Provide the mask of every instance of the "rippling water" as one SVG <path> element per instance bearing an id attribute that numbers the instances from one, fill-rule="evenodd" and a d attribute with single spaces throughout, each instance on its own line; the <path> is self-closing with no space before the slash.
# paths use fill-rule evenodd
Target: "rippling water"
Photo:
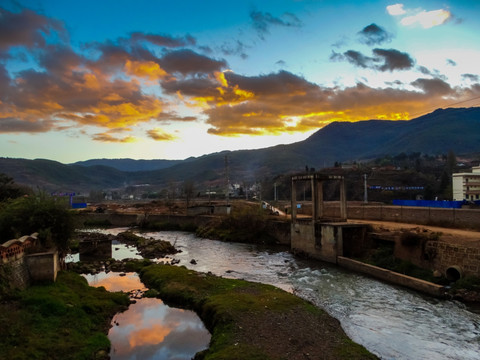
<path id="1" fill-rule="evenodd" d="M 423 296 L 415 292 L 388 284 L 326 264 L 298 259 L 286 251 L 250 245 L 225 243 L 217 241 L 197 238 L 192 234 L 179 232 L 153 232 L 142 235 L 169 241 L 183 252 L 175 255 L 182 265 L 195 270 L 233 278 L 238 278 L 272 284 L 311 301 L 339 320 L 347 334 L 353 339 L 383 359 L 455 359 L 476 360 L 480 358 L 480 315 L 468 311 L 463 304 L 453 301 L 444 301 Z M 196 261 L 196 265 L 189 263 L 192 259 Z"/>

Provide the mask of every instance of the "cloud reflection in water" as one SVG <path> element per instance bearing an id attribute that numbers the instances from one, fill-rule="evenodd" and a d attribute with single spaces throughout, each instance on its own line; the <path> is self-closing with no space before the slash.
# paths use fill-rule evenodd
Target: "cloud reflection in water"
<path id="1" fill-rule="evenodd" d="M 172 308 L 166 305 L 159 299 L 144 298 L 131 305 L 127 311 L 115 315 L 108 336 L 112 345 L 110 356 L 112 360 L 130 360 L 139 359 L 172 360 L 191 359 L 195 353 L 207 348 L 211 336 L 195 313 L 187 310 Z M 102 286 L 111 291 L 121 291 L 128 292 L 134 290 L 147 290 L 136 273 L 126 273 L 124 277 L 112 272 L 110 273 L 101 273 L 94 275 L 84 275 L 91 286 Z"/>

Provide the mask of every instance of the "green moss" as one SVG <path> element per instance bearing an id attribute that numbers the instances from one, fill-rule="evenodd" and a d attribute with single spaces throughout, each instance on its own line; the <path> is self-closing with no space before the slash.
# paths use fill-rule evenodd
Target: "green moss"
<path id="1" fill-rule="evenodd" d="M 151 289 L 155 289 L 165 303 L 195 310 L 212 334 L 209 349 L 197 355 L 196 359 L 220 359 L 224 360 L 243 359 L 280 359 L 284 356 L 275 355 L 277 350 L 263 345 L 268 344 L 271 334 L 262 333 L 256 336 L 258 321 L 269 323 L 271 318 L 276 318 L 273 328 L 291 326 L 287 319 L 295 319 L 299 317 L 321 327 L 325 321 L 332 321 L 324 311 L 289 293 L 270 285 L 248 282 L 243 280 L 227 279 L 209 274 L 198 273 L 187 268 L 164 265 L 151 265 L 141 270 L 140 275 L 143 283 Z M 361 346 L 350 341 L 341 329 L 337 322 L 332 327 L 329 323 L 327 333 L 341 339 L 328 350 L 334 358 L 345 359 L 376 358 Z M 252 343 L 251 338 L 265 337 L 266 343 Z M 288 332 L 287 336 L 296 336 L 292 333 Z"/>
<path id="2" fill-rule="evenodd" d="M 125 294 L 108 292 L 104 289 L 89 287 L 85 279 L 79 275 L 68 272 L 60 272 L 56 283 L 45 285 L 33 286 L 19 293 L 15 299 L 0 304 L 0 323 L 11 325 L 0 327 L 0 359 L 88 359 L 95 358 L 102 350 L 108 354 L 110 344 L 106 334 L 111 319 L 115 313 L 124 309 L 129 305 L 129 299 Z"/>

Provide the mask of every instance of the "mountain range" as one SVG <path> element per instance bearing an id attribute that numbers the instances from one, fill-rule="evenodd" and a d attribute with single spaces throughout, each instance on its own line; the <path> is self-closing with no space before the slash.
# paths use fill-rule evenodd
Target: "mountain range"
<path id="1" fill-rule="evenodd" d="M 480 107 L 438 109 L 426 115 L 407 121 L 372 120 L 356 122 L 334 122 L 320 129 L 304 141 L 254 150 L 226 151 L 180 160 L 95 159 L 71 164 L 63 164 L 52 160 L 40 159 L 33 160 L 9 158 L 0 158 L 0 173 L 4 173 L 13 178 L 16 183 L 51 191 L 83 191 L 118 188 L 129 185 L 148 184 L 161 187 L 173 182 L 192 181 L 199 184 L 223 183 L 227 172 L 232 182 L 249 182 L 279 175 L 304 171 L 306 167 L 319 169 L 332 166 L 336 162 L 359 162 L 389 155 L 417 152 L 430 155 L 446 154 L 451 150 L 458 154 L 467 154 L 480 153 Z"/>

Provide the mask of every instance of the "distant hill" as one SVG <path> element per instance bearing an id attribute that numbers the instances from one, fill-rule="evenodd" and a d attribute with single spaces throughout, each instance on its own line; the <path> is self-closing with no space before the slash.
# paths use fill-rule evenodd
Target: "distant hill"
<path id="1" fill-rule="evenodd" d="M 0 158 L 0 172 L 12 176 L 17 183 L 50 190 L 105 189 L 137 184 L 150 184 L 165 185 L 171 182 L 191 180 L 197 183 L 222 183 L 225 176 L 225 160 L 228 160 L 229 176 L 233 182 L 248 182 L 282 174 L 304 171 L 306 166 L 318 169 L 333 166 L 334 162 L 358 161 L 402 153 L 418 152 L 431 155 L 446 154 L 451 150 L 458 154 L 480 153 L 480 108 L 475 108 L 459 108 L 439 109 L 429 114 L 407 121 L 372 120 L 357 122 L 334 122 L 319 130 L 307 139 L 297 143 L 254 150 L 226 151 L 183 160 L 143 160 L 121 159 L 98 159 L 67 165 L 53 161 L 39 159 L 33 160 Z"/>
<path id="2" fill-rule="evenodd" d="M 121 159 L 92 159 L 84 161 L 80 161 L 70 165 L 91 166 L 106 166 L 114 168 L 118 170 L 129 172 L 143 171 L 147 171 L 164 169 L 179 163 L 187 160 L 165 160 L 161 159 L 149 160 L 138 160 L 126 158 Z"/>
<path id="3" fill-rule="evenodd" d="M 77 165 L 67 165 L 54 161 L 43 159 L 28 160 L 24 159 L 0 158 L 0 172 L 4 173 L 13 178 L 16 183 L 29 186 L 36 190 L 39 189 L 51 192 L 55 191 L 68 192 L 79 192 L 94 189 L 105 189 L 117 187 L 123 183 L 128 182 L 128 174 L 110 167 L 100 166 L 85 167 Z"/>

